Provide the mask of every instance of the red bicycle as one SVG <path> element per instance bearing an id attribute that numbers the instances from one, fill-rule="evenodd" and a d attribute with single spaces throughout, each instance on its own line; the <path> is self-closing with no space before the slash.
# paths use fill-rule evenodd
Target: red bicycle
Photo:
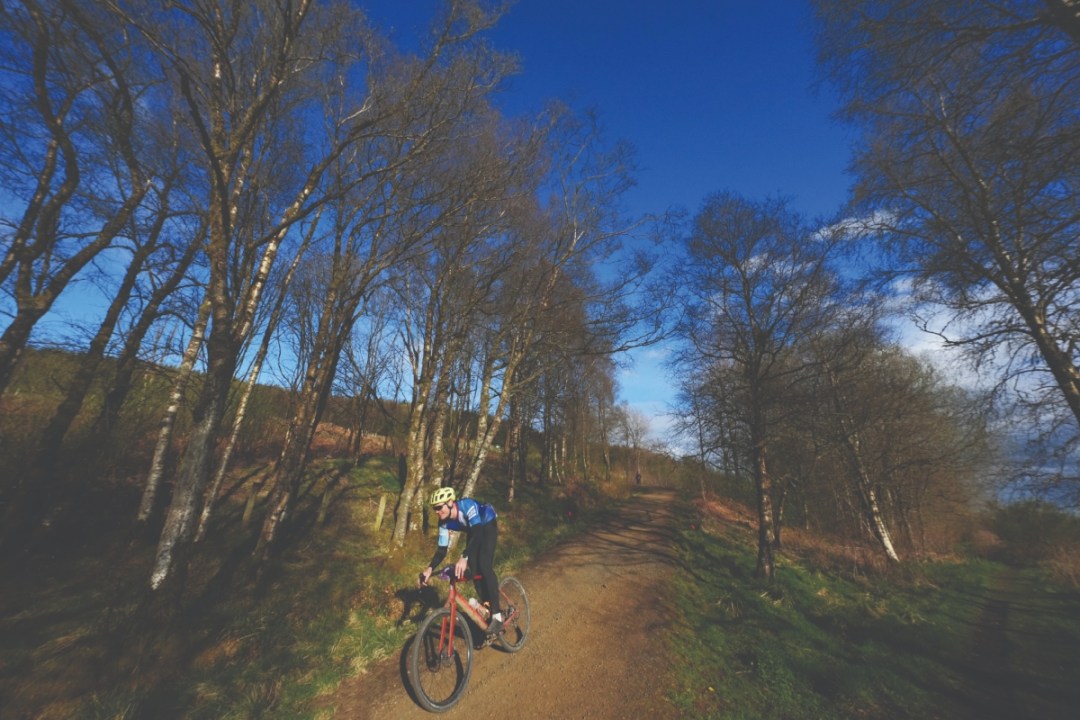
<path id="1" fill-rule="evenodd" d="M 472 623 L 486 639 L 475 646 L 477 650 L 493 642 L 509 653 L 517 652 L 524 646 L 530 626 L 530 614 L 527 596 L 521 583 L 514 577 L 503 577 L 499 587 L 503 629 L 494 637 L 486 637 L 489 619 L 484 606 L 473 607 L 466 596 L 459 592 L 452 566 L 446 566 L 437 575 L 451 584 L 445 604 L 427 615 L 420 625 L 408 654 L 408 673 L 411 684 L 422 707 L 432 712 L 443 712 L 454 706 L 464 694 L 471 674 L 474 637 L 468 621 Z M 465 579 L 478 580 L 479 576 Z"/>

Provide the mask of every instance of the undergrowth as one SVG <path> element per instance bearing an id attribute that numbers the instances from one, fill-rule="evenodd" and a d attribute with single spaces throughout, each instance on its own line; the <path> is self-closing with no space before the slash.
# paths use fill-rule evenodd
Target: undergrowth
<path id="1" fill-rule="evenodd" d="M 434 533 L 412 534 L 402 550 L 388 551 L 393 504 L 398 489 L 395 459 L 373 456 L 359 466 L 332 460 L 313 469 L 278 557 L 260 565 L 253 560 L 254 527 L 242 527 L 241 516 L 250 482 L 228 487 L 206 539 L 198 546 L 182 596 L 170 603 L 146 594 L 153 543 L 117 534 L 65 553 L 40 553 L 11 568 L 0 592 L 0 714 L 5 718 L 116 720 L 136 718 L 317 718 L 323 699 L 344 679 L 362 672 L 369 665 L 400 651 L 433 598 L 419 594 L 414 580 L 434 549 Z M 551 497 L 551 488 L 520 487 L 514 505 L 503 503 L 506 487 L 482 485 L 475 496 L 492 501 L 500 513 L 500 542 L 495 562 L 506 573 L 585 526 L 594 515 L 602 512 L 605 499 L 591 490 Z M 389 502 L 381 529 L 372 527 L 383 495 Z M 126 526 L 121 510 L 114 508 L 116 528 Z"/>

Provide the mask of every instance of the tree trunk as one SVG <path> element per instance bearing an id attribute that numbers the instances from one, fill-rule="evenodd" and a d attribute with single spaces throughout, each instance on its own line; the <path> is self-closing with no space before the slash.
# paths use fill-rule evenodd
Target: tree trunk
<path id="1" fill-rule="evenodd" d="M 146 256 L 152 251 L 152 247 L 143 247 L 135 256 L 127 269 L 116 295 L 110 304 L 105 316 L 75 372 L 68 383 L 64 397 L 45 428 L 38 447 L 38 465 L 48 477 L 53 475 L 53 463 L 58 462 L 63 440 L 79 412 L 88 391 L 95 378 L 109 341 L 114 333 L 122 311 L 127 305 Z"/>
<path id="2" fill-rule="evenodd" d="M 865 515 L 865 521 L 873 536 L 881 546 L 888 560 L 894 563 L 899 563 L 899 558 L 894 548 L 889 531 L 885 523 L 874 486 L 863 461 L 858 433 L 853 431 L 844 437 L 844 445 L 854 472 Z"/>
<path id="3" fill-rule="evenodd" d="M 287 293 L 302 258 L 314 234 L 320 212 L 316 217 L 295 255 L 285 276 L 277 290 L 277 297 L 270 314 L 244 390 L 237 409 L 230 434 L 226 444 L 211 486 L 204 501 L 199 523 L 195 536 L 195 542 L 200 541 L 204 537 L 211 512 L 224 479 L 243 424 L 250 399 L 254 391 L 264 361 L 269 351 L 271 340 L 280 322 L 282 310 Z M 254 499 L 255 495 L 254 490 L 249 498 Z"/>
<path id="4" fill-rule="evenodd" d="M 519 409 L 518 403 L 513 403 L 511 407 L 507 435 L 505 461 L 506 459 L 506 472 L 508 483 L 507 502 L 511 503 L 515 500 L 516 487 L 519 480 L 519 467 L 518 463 L 519 449 L 523 435 L 520 421 L 516 416 Z"/>
<path id="5" fill-rule="evenodd" d="M 857 488 L 863 506 L 865 522 L 890 562 L 899 563 L 899 558 L 895 550 L 887 527 L 884 521 L 873 484 L 862 455 L 859 433 L 846 418 L 843 398 L 840 389 L 840 381 L 834 369 L 826 363 L 825 368 L 829 381 L 833 399 L 836 420 L 848 458 L 856 479 Z"/>
<path id="6" fill-rule="evenodd" d="M 225 410 L 232 373 L 231 367 L 225 368 L 219 366 L 216 373 L 212 370 L 208 373 L 200 404 L 196 409 L 192 435 L 189 441 L 179 470 L 157 549 L 150 578 L 150 588 L 155 591 L 162 587 L 174 566 L 174 561 L 179 561 L 179 583 L 183 583 L 189 541 L 194 530 L 194 521 L 212 465 L 214 446 Z M 230 354 L 224 354 L 223 362 L 227 366 Z"/>
<path id="7" fill-rule="evenodd" d="M 890 534 L 884 520 L 878 503 L 876 491 L 866 478 L 860 478 L 867 515 L 867 521 L 874 536 L 880 544 L 888 560 L 898 564 L 900 560 L 893 546 Z"/>
<path id="8" fill-rule="evenodd" d="M 276 538 L 279 527 L 289 514 L 296 498 L 309 460 L 310 448 L 330 395 L 337 366 L 347 333 L 343 326 L 330 320 L 318 344 L 306 377 L 281 455 L 271 479 L 271 504 L 255 553 L 265 560 Z"/>
<path id="9" fill-rule="evenodd" d="M 192 371 L 204 341 L 204 336 L 210 313 L 210 302 L 208 294 L 201 303 L 193 331 L 175 378 L 168 405 L 159 427 L 158 439 L 154 451 L 136 519 L 140 523 L 148 523 L 154 511 L 160 485 L 164 475 L 165 465 L 176 421 Z"/>
<path id="10" fill-rule="evenodd" d="M 194 541 L 199 542 L 204 538 L 211 513 L 222 485 L 245 418 L 249 402 L 257 383 L 265 353 L 265 343 L 256 358 L 253 364 L 233 421 L 232 428 L 216 470 L 213 480 L 204 500 Z"/>
<path id="11" fill-rule="evenodd" d="M 1039 351 L 1047 365 L 1076 422 L 1080 426 L 1080 371 L 1071 359 L 1076 355 L 1062 348 L 1049 330 L 1044 312 L 1033 306 L 1025 294 L 1023 303 L 1018 303 L 1019 311 L 1029 329 Z"/>
<path id="12" fill-rule="evenodd" d="M 755 484 L 758 508 L 758 554 L 755 575 L 770 580 L 774 580 L 775 572 L 771 527 L 773 515 L 771 505 L 771 496 L 772 492 L 771 479 L 768 471 L 766 451 L 764 441 L 759 438 L 754 441 L 755 469 Z"/>
<path id="13" fill-rule="evenodd" d="M 92 435 L 104 446 L 118 419 L 121 409 L 131 387 L 131 380 L 138 365 L 139 352 L 146 336 L 155 322 L 160 316 L 160 308 L 167 298 L 172 295 L 192 264 L 205 239 L 205 230 L 201 230 L 192 237 L 169 277 L 155 289 L 148 303 L 126 337 L 123 349 L 117 359 L 117 369 L 105 392 L 102 406 L 94 422 Z"/>
<path id="14" fill-rule="evenodd" d="M 391 538 L 393 544 L 399 548 L 403 546 L 407 531 L 416 523 L 411 521 L 411 515 L 422 487 L 425 448 L 424 439 L 427 435 L 427 418 L 423 408 L 423 401 L 418 399 L 414 405 L 410 420 L 406 443 L 406 473 L 403 486 L 395 510 L 395 523 Z"/>
<path id="15" fill-rule="evenodd" d="M 781 481 L 778 488 L 775 493 L 776 497 L 774 504 L 773 517 L 773 545 L 775 550 L 782 549 L 782 539 L 781 535 L 784 511 L 788 493 L 787 491 L 786 482 Z"/>
<path id="16" fill-rule="evenodd" d="M 498 403 L 488 422 L 487 409 L 492 393 L 491 385 L 494 373 L 494 360 L 487 363 L 481 381 L 479 413 L 475 450 L 465 485 L 465 495 L 471 494 L 474 490 L 490 449 L 501 426 L 501 422 L 513 395 L 513 382 L 517 364 L 522 359 L 520 355 L 509 360 L 504 369 Z"/>

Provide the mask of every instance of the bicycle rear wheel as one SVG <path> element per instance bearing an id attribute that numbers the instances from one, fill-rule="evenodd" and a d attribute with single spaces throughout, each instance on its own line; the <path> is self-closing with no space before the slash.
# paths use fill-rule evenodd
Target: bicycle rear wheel
<path id="1" fill-rule="evenodd" d="M 524 646 L 528 634 L 531 621 L 528 599 L 522 584 L 515 577 L 504 577 L 500 583 L 500 608 L 504 618 L 504 629 L 497 639 L 499 643 L 507 652 L 516 652 Z"/>
<path id="2" fill-rule="evenodd" d="M 472 640 L 468 624 L 461 615 L 457 615 L 455 627 L 450 627 L 450 609 L 441 608 L 428 615 L 422 622 L 409 651 L 408 666 L 410 680 L 420 705 L 430 712 L 442 712 L 451 708 L 461 697 L 466 689 L 471 672 L 472 654 Z"/>

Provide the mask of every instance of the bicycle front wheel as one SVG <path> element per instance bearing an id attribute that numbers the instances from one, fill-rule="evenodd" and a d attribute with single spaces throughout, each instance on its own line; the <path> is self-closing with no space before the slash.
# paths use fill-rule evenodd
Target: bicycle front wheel
<path id="1" fill-rule="evenodd" d="M 466 689 L 471 672 L 472 654 L 472 641 L 469 627 L 462 615 L 457 615 L 455 626 L 451 628 L 451 614 L 449 609 L 441 608 L 431 613 L 422 621 L 409 652 L 408 667 L 411 683 L 421 706 L 432 712 L 442 712 L 451 708 L 461 697 Z"/>
<path id="2" fill-rule="evenodd" d="M 529 631 L 531 620 L 528 598 L 520 581 L 513 577 L 505 577 L 500 583 L 500 608 L 505 619 L 503 632 L 499 635 L 498 642 L 507 652 L 516 652 L 524 646 Z"/>

